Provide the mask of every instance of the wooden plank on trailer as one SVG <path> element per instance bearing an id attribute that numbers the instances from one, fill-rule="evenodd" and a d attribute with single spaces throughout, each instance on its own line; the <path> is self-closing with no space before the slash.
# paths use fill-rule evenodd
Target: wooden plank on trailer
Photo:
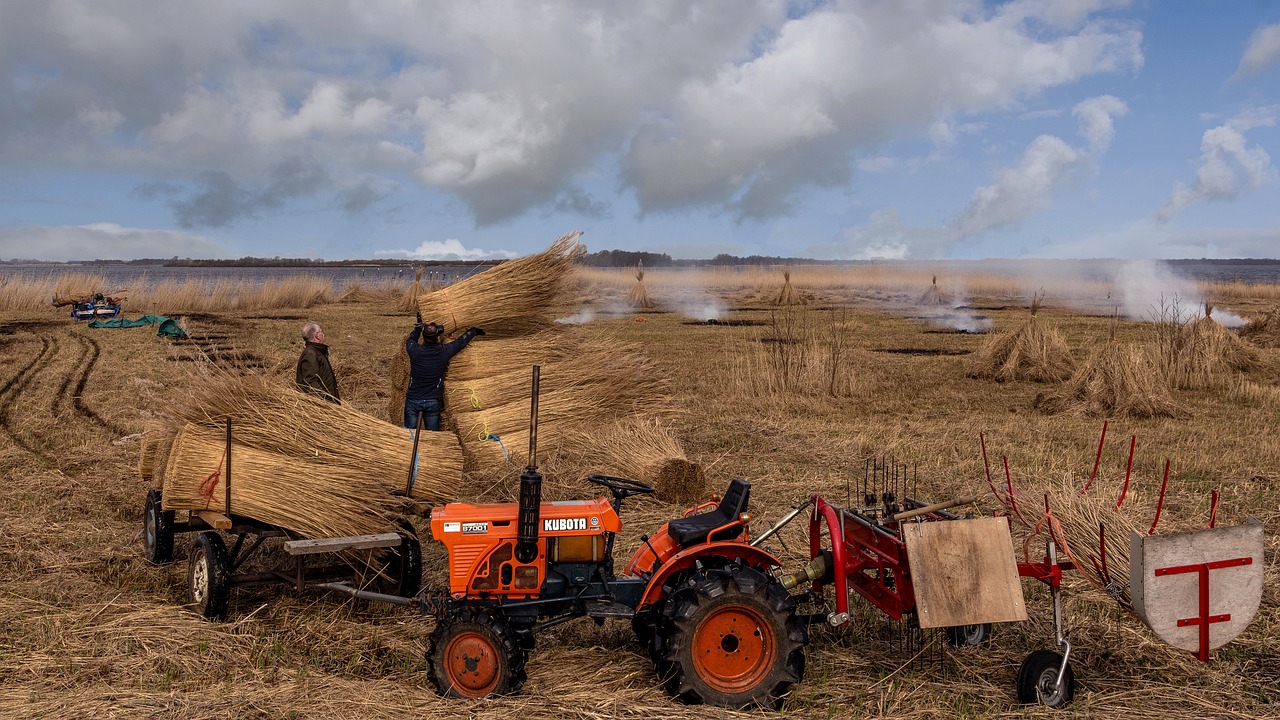
<path id="1" fill-rule="evenodd" d="M 223 514 L 215 511 L 207 510 L 199 510 L 194 513 L 213 529 L 224 530 L 232 528 L 232 522 L 230 518 Z"/>
<path id="2" fill-rule="evenodd" d="M 904 534 L 921 628 L 951 627 L 976 624 L 1027 620 L 1027 615 L 1007 518 L 993 517 L 904 524 Z"/>
<path id="3" fill-rule="evenodd" d="M 401 536 L 395 532 L 369 535 L 287 541 L 283 544 L 287 552 L 293 555 L 315 554 L 345 550 L 398 546 L 401 542 Z"/>

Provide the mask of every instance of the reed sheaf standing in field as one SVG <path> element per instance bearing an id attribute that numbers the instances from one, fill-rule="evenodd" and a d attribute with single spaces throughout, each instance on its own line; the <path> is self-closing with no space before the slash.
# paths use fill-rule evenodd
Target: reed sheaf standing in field
<path id="1" fill-rule="evenodd" d="M 303 326 L 302 334 L 305 344 L 298 361 L 296 371 L 296 384 L 299 390 L 316 395 L 335 403 L 340 403 L 338 384 L 328 356 L 329 347 L 326 343 L 323 329 L 316 323 L 310 322 Z"/>

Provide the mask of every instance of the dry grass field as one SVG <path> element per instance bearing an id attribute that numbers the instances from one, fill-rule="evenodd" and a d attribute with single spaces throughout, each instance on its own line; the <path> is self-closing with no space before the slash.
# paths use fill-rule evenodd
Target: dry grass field
<path id="1" fill-rule="evenodd" d="M 291 383 L 304 321 L 324 324 L 344 402 L 382 416 L 391 392 L 390 363 L 413 317 L 397 309 L 405 288 L 276 293 L 204 303 L 180 287 L 149 291 L 145 306 L 126 304 L 126 315 L 152 311 L 182 318 L 191 338 L 177 341 L 156 336 L 153 329 L 91 329 L 40 302 L 0 302 L 0 718 L 484 718 L 925 717 L 1276 718 L 1280 707 L 1280 349 L 1263 349 L 1261 367 L 1173 393 L 1187 413 L 1177 418 L 1112 418 L 1094 492 L 1116 496 L 1123 481 L 1131 436 L 1137 436 L 1131 498 L 1151 502 L 1167 457 L 1172 463 L 1162 528 L 1205 526 L 1212 490 L 1221 491 L 1218 524 L 1238 524 L 1250 513 L 1266 523 L 1265 592 L 1254 625 L 1205 664 L 1159 643 L 1141 623 L 1073 573 L 1066 578 L 1065 606 L 1077 686 L 1075 704 L 1062 712 L 1016 704 L 1013 675 L 1025 654 L 1054 644 L 1048 591 L 1024 579 L 1030 621 L 997 626 L 991 643 L 926 660 L 900 641 L 900 629 L 861 601 L 849 628 L 813 627 L 806 676 L 778 713 L 683 706 L 664 695 L 628 623 L 575 621 L 540 634 L 520 696 L 482 701 L 444 701 L 430 687 L 423 654 L 433 621 L 411 610 L 283 587 L 235 590 L 227 622 L 208 623 L 186 608 L 186 562 L 156 568 L 144 561 L 140 533 L 146 484 L 137 474 L 140 434 L 154 415 L 175 404 L 214 366 Z M 758 533 L 815 490 L 839 502 L 860 491 L 867 460 L 891 457 L 916 472 L 921 498 L 937 501 L 982 492 L 976 511 L 1000 508 L 986 490 L 979 432 L 1002 476 L 1005 455 L 1021 488 L 1085 483 L 1092 469 L 1103 417 L 1075 414 L 1048 415 L 1032 407 L 1049 384 L 969 378 L 972 356 L 991 335 L 1023 324 L 1033 290 L 1046 292 L 1038 317 L 1061 332 L 1078 363 L 1110 339 L 1154 351 L 1159 342 L 1155 323 L 1112 318 L 1105 287 L 1076 283 L 1054 288 L 994 276 L 938 277 L 944 294 L 964 286 L 964 306 L 946 311 L 914 305 L 936 269 L 909 268 L 875 274 L 795 267 L 790 280 L 806 304 L 775 308 L 782 271 L 706 271 L 702 277 L 654 269 L 643 276 L 655 310 L 627 310 L 634 270 L 585 272 L 578 303 L 564 308 L 564 334 L 639 344 L 673 382 L 677 434 L 716 488 L 739 476 L 753 482 L 751 520 Z M 624 561 L 646 534 L 684 509 L 643 496 L 625 503 L 618 555 Z M 470 468 L 455 495 L 464 500 L 511 500 L 519 467 Z M 553 456 L 542 458 L 546 499 L 595 496 L 587 468 Z M 1276 309 L 1280 287 L 1235 284 L 1205 289 L 1245 318 Z M 795 567 L 806 557 L 799 522 L 768 546 Z M 424 542 L 425 585 L 443 586 L 443 549 Z M 954 332 L 957 322 L 988 329 L 988 334 Z"/>

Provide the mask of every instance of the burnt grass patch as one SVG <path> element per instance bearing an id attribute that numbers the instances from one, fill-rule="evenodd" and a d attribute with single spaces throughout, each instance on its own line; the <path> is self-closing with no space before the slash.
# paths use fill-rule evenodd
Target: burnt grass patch
<path id="1" fill-rule="evenodd" d="M 717 326 L 740 327 L 747 327 L 762 326 L 768 324 L 764 321 L 759 320 L 741 319 L 720 320 L 718 319 L 710 319 L 703 321 L 686 321 L 681 324 L 691 326 Z"/>
<path id="2" fill-rule="evenodd" d="M 875 352 L 915 356 L 957 356 L 968 355 L 973 352 L 969 350 L 955 350 L 936 348 L 882 348 L 873 350 Z"/>

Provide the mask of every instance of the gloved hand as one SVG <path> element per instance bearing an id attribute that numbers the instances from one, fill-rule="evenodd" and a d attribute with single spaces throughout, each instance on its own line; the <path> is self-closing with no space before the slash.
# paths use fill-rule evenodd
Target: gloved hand
<path id="1" fill-rule="evenodd" d="M 486 335 L 486 331 L 481 328 L 477 327 L 472 327 L 471 329 L 474 333 L 474 335 L 478 336 L 482 336 Z"/>
<path id="2" fill-rule="evenodd" d="M 416 324 L 420 325 L 424 323 L 422 317 L 421 312 L 419 309 L 416 313 Z"/>

